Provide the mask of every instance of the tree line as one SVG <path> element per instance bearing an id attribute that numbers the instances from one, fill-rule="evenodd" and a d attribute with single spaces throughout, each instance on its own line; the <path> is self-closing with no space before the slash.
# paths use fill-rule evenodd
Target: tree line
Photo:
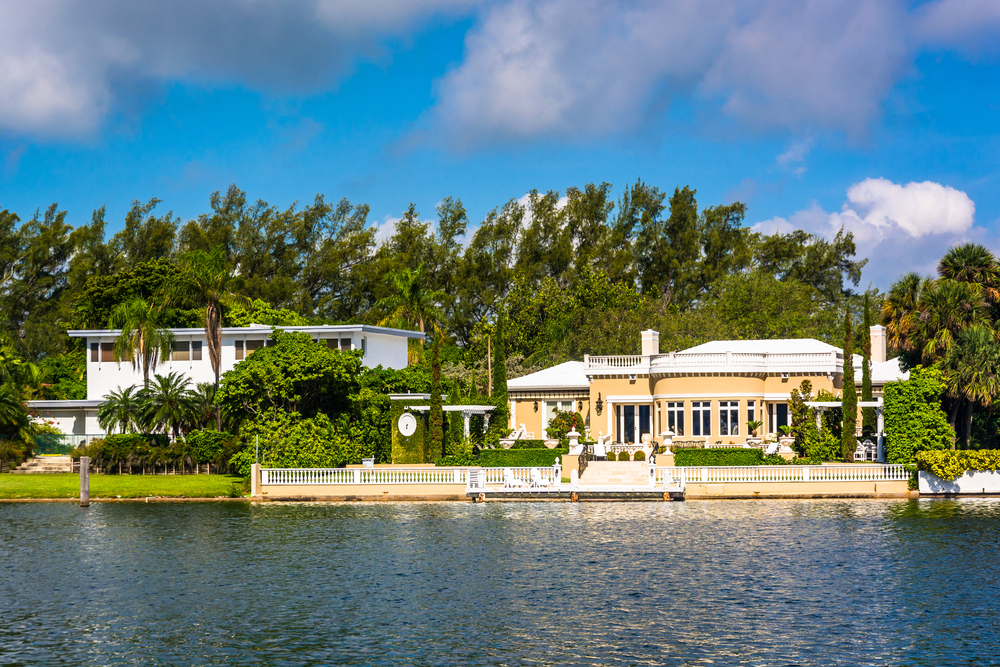
<path id="1" fill-rule="evenodd" d="M 211 195 L 205 213 L 186 221 L 162 210 L 160 199 L 133 203 L 119 232 L 109 234 L 105 208 L 94 211 L 88 223 L 73 228 L 56 203 L 23 220 L 17 212 L 0 209 L 0 305 L 7 316 L 1 330 L 4 374 L 11 377 L 17 364 L 28 370 L 9 382 L 14 403 L 27 397 L 70 399 L 85 397 L 85 350 L 66 330 L 84 328 L 117 328 L 132 332 L 173 327 L 205 327 L 218 385 L 213 338 L 221 325 L 361 322 L 421 329 L 440 344 L 437 354 L 443 376 L 469 394 L 489 393 L 489 351 L 501 350 L 511 377 L 585 354 L 637 353 L 640 329 L 658 328 L 664 349 L 677 349 L 719 338 L 815 337 L 840 345 L 844 312 L 860 312 L 859 284 L 865 259 L 856 258 L 853 237 L 842 230 L 830 240 L 801 231 L 764 235 L 745 226 L 747 207 L 740 202 L 699 208 L 696 190 L 686 186 L 667 191 L 639 180 L 615 194 L 608 182 L 545 192 L 532 191 L 524 200 L 509 200 L 472 225 L 460 198 L 444 198 L 429 221 L 411 204 L 381 242 L 367 206 L 342 199 L 334 205 L 318 194 L 310 204 L 281 206 L 252 200 L 235 185 Z M 167 338 L 131 354 L 127 343 L 115 354 L 149 373 L 170 343 Z M 413 361 L 430 364 L 424 345 L 411 350 Z"/>

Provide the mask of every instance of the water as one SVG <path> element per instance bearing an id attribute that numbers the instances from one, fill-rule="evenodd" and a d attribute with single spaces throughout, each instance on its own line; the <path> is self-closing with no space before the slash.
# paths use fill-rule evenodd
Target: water
<path id="1" fill-rule="evenodd" d="M 661 503 L 323 504 L 95 504 L 86 511 L 70 504 L 0 504 L 0 665 L 537 665 L 998 665 L 1000 500 L 827 500 Z"/>

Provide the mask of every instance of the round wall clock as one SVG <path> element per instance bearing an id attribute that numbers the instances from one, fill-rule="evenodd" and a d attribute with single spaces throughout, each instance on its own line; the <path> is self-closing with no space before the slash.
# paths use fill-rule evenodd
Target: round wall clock
<path id="1" fill-rule="evenodd" d="M 415 417 L 410 413 L 403 413 L 398 420 L 398 428 L 401 434 L 406 437 L 411 436 L 416 432 L 417 424 Z"/>

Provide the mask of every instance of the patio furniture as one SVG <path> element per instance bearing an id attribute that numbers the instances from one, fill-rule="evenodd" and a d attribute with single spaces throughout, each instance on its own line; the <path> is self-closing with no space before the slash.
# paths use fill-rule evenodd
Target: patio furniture
<path id="1" fill-rule="evenodd" d="M 548 481 L 543 479 L 540 472 L 538 468 L 532 468 L 530 472 L 530 486 L 536 488 L 543 487 L 547 487 L 552 484 Z"/>
<path id="2" fill-rule="evenodd" d="M 504 468 L 504 479 L 503 488 L 512 488 L 525 486 L 529 483 L 515 476 L 511 468 Z"/>

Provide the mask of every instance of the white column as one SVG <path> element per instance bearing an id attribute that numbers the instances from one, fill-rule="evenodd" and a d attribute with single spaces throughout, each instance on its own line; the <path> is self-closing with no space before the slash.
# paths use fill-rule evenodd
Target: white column
<path id="1" fill-rule="evenodd" d="M 511 399 L 509 403 L 509 409 L 510 419 L 509 428 L 513 430 L 517 428 L 516 425 L 516 400 Z"/>
<path id="2" fill-rule="evenodd" d="M 464 433 L 467 440 L 470 436 L 470 422 L 471 416 L 469 412 L 463 410 L 462 414 L 464 423 Z"/>
<path id="3" fill-rule="evenodd" d="M 615 441 L 613 434 L 614 434 L 614 407 L 611 401 L 609 399 L 606 404 L 606 409 L 608 413 L 608 430 L 607 435 L 611 438 L 611 442 Z"/>

